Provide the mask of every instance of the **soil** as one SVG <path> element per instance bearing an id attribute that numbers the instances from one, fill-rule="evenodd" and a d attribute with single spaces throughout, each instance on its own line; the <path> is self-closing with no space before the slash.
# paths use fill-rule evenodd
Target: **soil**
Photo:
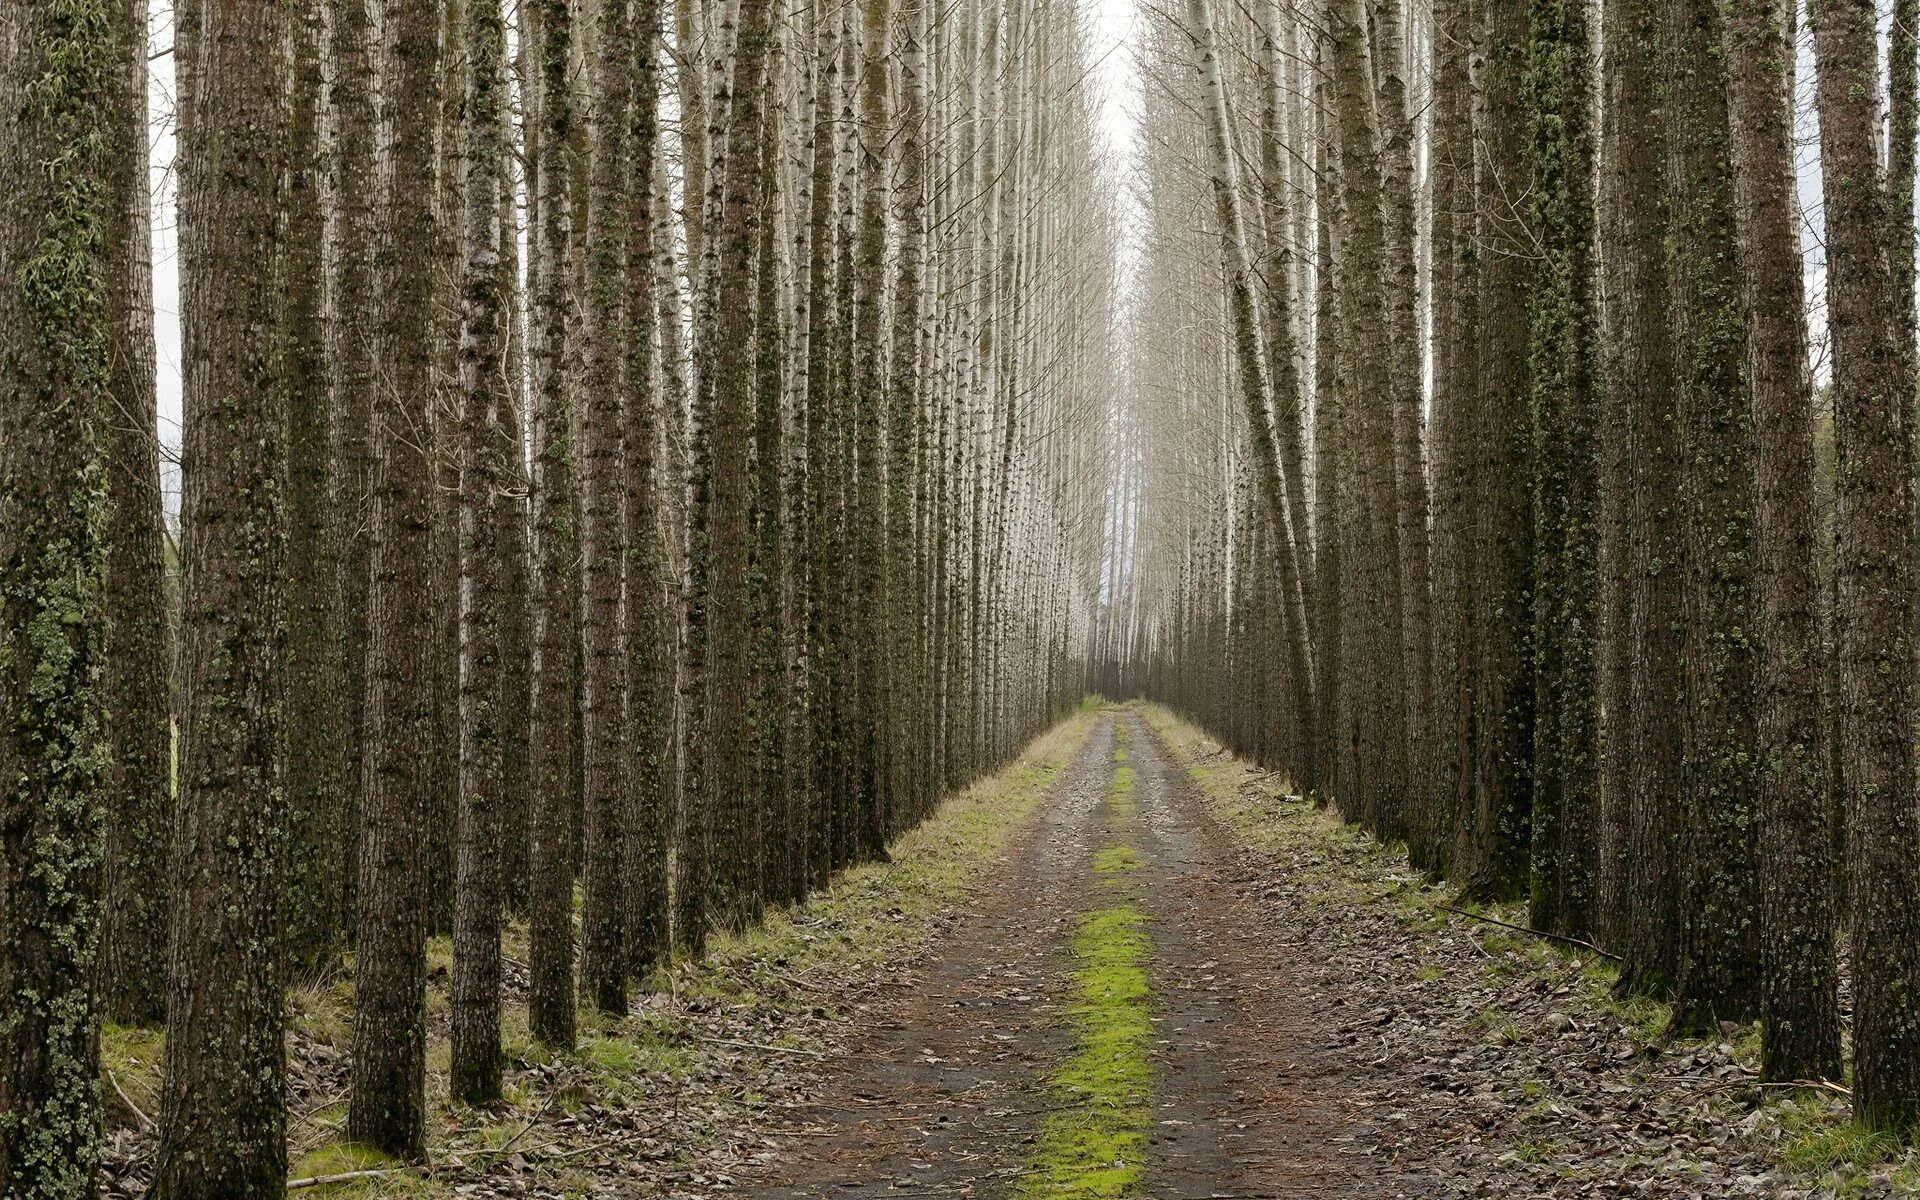
<path id="1" fill-rule="evenodd" d="M 1750 1077 L 1732 1044 L 1653 1045 L 1587 972 L 1592 961 L 1548 952 L 1527 937 L 1434 912 L 1449 897 L 1413 878 L 1401 859 L 1243 771 L 1261 822 L 1312 821 L 1314 831 L 1285 845 L 1256 845 L 1227 825 L 1169 744 L 1133 708 L 1105 712 L 1074 767 L 919 971 L 917 983 L 885 991 L 810 1092 L 818 1100 L 769 1133 L 775 1149 L 739 1181 L 748 1197 L 1015 1197 L 1034 1168 L 1036 1130 L 1056 1098 L 1046 1072 L 1071 1050 L 1061 1008 L 1070 990 L 1072 916 L 1096 902 L 1091 861 L 1106 835 L 1100 802 L 1112 776 L 1114 728 L 1123 725 L 1139 809 L 1128 836 L 1141 861 L 1135 877 L 1151 937 L 1153 1103 L 1140 1194 L 1159 1200 L 1261 1200 L 1298 1197 L 1702 1197 L 1831 1195 L 1769 1165 L 1780 1116 L 1754 1104 Z"/>
<path id="2" fill-rule="evenodd" d="M 1369 1197 L 1401 1194 L 1368 1153 L 1378 1136 L 1363 1114 L 1329 1024 L 1302 1020 L 1313 973 L 1300 970 L 1304 953 L 1238 877 L 1232 843 L 1152 730 L 1131 710 L 1105 716 L 1049 803 L 925 970 L 923 982 L 888 1002 L 831 1073 L 820 1103 L 791 1127 L 766 1176 L 746 1191 L 754 1197 L 1010 1196 L 1030 1169 L 1037 1121 L 1049 1108 L 1046 1069 L 1068 1053 L 1060 1009 L 1068 990 L 1072 917 L 1095 903 L 1092 859 L 1106 838 L 1100 803 L 1112 779 L 1115 725 L 1124 724 L 1138 807 L 1129 837 L 1141 861 L 1133 876 L 1150 924 L 1154 1083 L 1143 1192 L 1160 1200 L 1317 1196 Z"/>

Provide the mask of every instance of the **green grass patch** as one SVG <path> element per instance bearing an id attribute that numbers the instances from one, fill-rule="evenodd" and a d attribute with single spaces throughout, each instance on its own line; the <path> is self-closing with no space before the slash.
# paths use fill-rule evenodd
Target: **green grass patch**
<path id="1" fill-rule="evenodd" d="M 1076 999 L 1068 1014 L 1075 1033 L 1076 1052 L 1051 1078 L 1052 1089 L 1066 1108 L 1048 1115 L 1041 1128 L 1031 1173 L 1023 1179 L 1019 1195 L 1057 1200 L 1108 1200 L 1139 1195 L 1144 1167 L 1152 1072 L 1147 1050 L 1152 1034 L 1146 961 L 1150 946 L 1144 913 L 1129 903 L 1088 912 L 1079 919 L 1073 941 Z"/>
<path id="2" fill-rule="evenodd" d="M 1818 1172 L 1842 1169 L 1866 1170 L 1889 1162 L 1901 1149 L 1900 1139 L 1893 1133 L 1868 1129 L 1856 1123 L 1848 1122 L 1843 1124 L 1810 1128 L 1789 1140 L 1782 1151 L 1782 1162 L 1796 1170 Z"/>
<path id="3" fill-rule="evenodd" d="M 1105 876 L 1118 875 L 1138 869 L 1142 864 L 1142 860 L 1138 853 L 1126 846 L 1117 844 L 1108 846 L 1096 853 L 1093 860 L 1093 869 L 1097 875 Z"/>
<path id="4" fill-rule="evenodd" d="M 336 1142 L 302 1155 L 290 1163 L 288 1178 L 293 1180 L 352 1174 L 358 1172 L 388 1172 L 303 1188 L 299 1194 L 359 1200 L 405 1200 L 409 1198 L 449 1196 L 454 1194 L 448 1184 L 383 1154 L 374 1148 L 346 1142 Z"/>

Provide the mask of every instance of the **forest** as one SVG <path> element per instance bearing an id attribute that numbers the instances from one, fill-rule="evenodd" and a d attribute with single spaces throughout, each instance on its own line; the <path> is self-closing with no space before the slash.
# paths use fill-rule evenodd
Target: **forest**
<path id="1" fill-rule="evenodd" d="M 0 17 L 0 1093 L 0 1200 L 486 1197 L 1920 1196 L 1920 319 L 1915 302 L 1920 0 L 105 0 L 7 0 Z"/>

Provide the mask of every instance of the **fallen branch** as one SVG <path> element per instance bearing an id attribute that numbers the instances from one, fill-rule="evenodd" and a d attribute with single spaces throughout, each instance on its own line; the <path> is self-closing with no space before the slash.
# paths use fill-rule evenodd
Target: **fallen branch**
<path id="1" fill-rule="evenodd" d="M 1851 1098 L 1852 1090 L 1835 1082 L 1816 1080 L 1765 1081 L 1755 1078 L 1719 1080 L 1695 1076 L 1668 1076 L 1674 1081 L 1699 1085 L 1692 1089 L 1698 1091 L 1724 1091 L 1750 1089 L 1798 1090 L 1807 1089 L 1823 1090 Z"/>
<path id="2" fill-rule="evenodd" d="M 500 1146 L 491 1150 L 483 1149 L 471 1152 L 469 1154 L 485 1154 L 504 1155 L 510 1152 L 515 1144 L 534 1126 L 553 1104 L 561 1089 L 556 1086 L 548 1092 L 547 1097 L 529 1120 L 524 1124 L 505 1142 Z"/>
<path id="3" fill-rule="evenodd" d="M 1590 952 L 1603 958 L 1616 962 L 1625 962 L 1622 957 L 1604 950 L 1590 942 L 1574 937 L 1547 932 L 1507 922 L 1443 904 L 1435 904 L 1436 908 L 1474 920 L 1520 932 L 1542 939 L 1570 945 Z"/>
<path id="4" fill-rule="evenodd" d="M 155 1122 L 140 1108 L 120 1085 L 113 1071 L 109 1067 L 107 1074 L 110 1082 L 116 1093 L 144 1128 L 151 1129 L 155 1128 Z"/>
<path id="5" fill-rule="evenodd" d="M 794 1054 L 820 1058 L 828 1057 L 825 1052 L 806 1048 L 772 1045 L 722 1038 L 710 1038 L 704 1039 L 712 1043 L 748 1049 L 752 1049 L 770 1052 Z"/>
<path id="6" fill-rule="evenodd" d="M 393 1175 L 424 1170 L 419 1164 L 398 1167 L 360 1170 L 326 1175 L 307 1177 L 289 1180 L 285 1185 L 288 1190 L 302 1189 L 311 1187 Z"/>

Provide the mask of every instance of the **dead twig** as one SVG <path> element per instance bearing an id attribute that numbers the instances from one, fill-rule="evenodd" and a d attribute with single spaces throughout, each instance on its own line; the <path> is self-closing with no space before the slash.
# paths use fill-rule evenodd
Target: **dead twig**
<path id="1" fill-rule="evenodd" d="M 115 1092 L 136 1118 L 142 1127 L 150 1130 L 156 1127 L 155 1122 L 132 1099 L 119 1083 L 113 1071 L 109 1068 L 106 1073 Z"/>
<path id="2" fill-rule="evenodd" d="M 1574 937 L 1547 932 L 1481 915 L 1443 904 L 1435 904 L 1437 909 L 1489 924 L 1524 933 L 1541 939 L 1574 946 L 1615 962 L 1625 962 L 1622 957 L 1604 950 L 1590 942 Z"/>
<path id="3" fill-rule="evenodd" d="M 804 1048 L 773 1045 L 722 1038 L 710 1038 L 704 1039 L 712 1043 L 742 1048 L 759 1050 L 769 1052 L 793 1054 L 819 1058 L 827 1058 L 826 1052 Z"/>
<path id="4" fill-rule="evenodd" d="M 1668 1076 L 1673 1081 L 1698 1085 L 1689 1090 L 1706 1092 L 1748 1089 L 1793 1090 L 1812 1089 L 1825 1091 L 1851 1098 L 1852 1090 L 1835 1082 L 1816 1080 L 1765 1081 L 1756 1078 L 1745 1078 L 1726 1080 L 1717 1080 L 1696 1076 Z"/>
<path id="5" fill-rule="evenodd" d="M 424 1166 L 418 1164 L 389 1168 L 365 1169 L 326 1175 L 306 1177 L 289 1180 L 285 1185 L 288 1190 L 301 1189 L 318 1186 L 427 1170 Z"/>

